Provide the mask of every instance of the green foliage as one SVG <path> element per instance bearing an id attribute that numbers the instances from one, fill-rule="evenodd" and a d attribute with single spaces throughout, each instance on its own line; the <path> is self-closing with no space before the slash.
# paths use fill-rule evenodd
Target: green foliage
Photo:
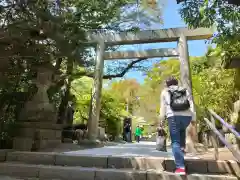
<path id="1" fill-rule="evenodd" d="M 114 82 L 111 84 L 111 88 L 113 92 L 119 92 L 115 95 L 120 98 L 127 108 L 128 105 L 129 113 L 131 114 L 133 113 L 134 105 L 136 105 L 138 100 L 137 93 L 139 90 L 140 85 L 139 84 L 135 79 L 126 79 L 128 80 L 117 81 L 119 82 Z"/>
<path id="2" fill-rule="evenodd" d="M 190 57 L 192 78 L 193 92 L 195 103 L 197 110 L 197 119 L 199 123 L 201 130 L 205 130 L 206 126 L 203 120 L 203 117 L 208 117 L 206 109 L 211 108 L 219 115 L 229 121 L 230 114 L 232 109 L 232 102 L 237 98 L 236 94 L 237 92 L 234 85 L 235 74 L 235 70 L 227 70 L 221 67 L 221 62 L 219 56 L 218 49 L 209 49 L 206 56 L 196 57 Z M 147 116 L 157 117 L 159 112 L 159 108 L 160 100 L 159 96 L 164 84 L 165 79 L 170 75 L 173 75 L 179 78 L 180 69 L 179 68 L 179 61 L 176 59 L 171 59 L 162 61 L 154 65 L 154 66 L 148 73 L 144 83 L 141 87 L 141 98 L 140 103 L 144 104 L 145 111 L 143 109 L 140 110 L 145 112 L 143 113 L 146 117 L 146 111 L 153 115 L 149 115 Z M 151 112 L 149 107 L 153 106 L 152 105 L 156 107 Z"/>
<path id="3" fill-rule="evenodd" d="M 215 27 L 218 33 L 212 40 L 221 48 L 221 53 L 223 61 L 228 62 L 231 57 L 235 56 L 239 56 L 240 48 L 239 42 L 240 36 L 240 8 L 239 6 L 227 4 L 225 0 L 208 0 L 202 1 L 188 0 L 187 2 L 182 4 L 182 8 L 180 9 L 180 13 L 182 17 L 185 21 L 189 27 L 195 28 L 200 27 Z"/>
<path id="4" fill-rule="evenodd" d="M 4 77 L 0 76 L 0 97 L 1 101 L 0 110 L 0 133 L 1 131 L 0 139 L 4 139 L 8 136 L 13 137 L 12 133 L 5 135 L 11 125 L 16 121 L 19 113 L 27 100 L 31 99 L 37 90 L 35 83 L 37 72 L 39 66 L 51 66 L 53 73 L 52 85 L 48 91 L 49 98 L 58 110 L 60 115 L 65 114 L 67 102 L 71 100 L 75 102 L 77 111 L 75 121 L 86 122 L 88 118 L 91 88 L 91 80 L 84 81 L 80 78 L 85 75 L 93 78 L 93 73 L 94 59 L 92 53 L 92 49 L 86 46 L 86 33 L 98 32 L 108 30 L 117 31 L 137 29 L 131 25 L 123 30 L 123 25 L 129 22 L 129 20 L 135 21 L 137 17 L 126 17 L 124 12 L 131 3 L 136 4 L 136 2 L 131 0 L 114 0 L 110 1 L 102 0 L 91 0 L 87 1 L 71 0 L 60 0 L 59 5 L 54 1 L 45 0 L 37 1 L 24 1 L 14 0 L 0 3 L 0 20 L 1 18 L 0 40 L 1 62 L 0 75 L 3 73 Z M 103 108 L 100 116 L 110 124 L 117 121 L 122 115 L 122 105 L 117 103 L 119 99 L 108 95 L 103 95 Z M 119 67 L 111 68 L 113 73 L 123 69 Z M 23 99 L 19 100 L 15 98 L 16 94 L 20 95 L 24 94 Z M 146 20 L 148 14 L 144 14 Z M 113 100 L 108 102 L 112 98 Z"/>
<path id="5" fill-rule="evenodd" d="M 103 89 L 102 96 L 101 104 L 100 121 L 100 126 L 106 128 L 106 133 L 114 137 L 118 136 L 121 132 L 121 124 L 123 117 L 127 114 L 125 110 L 125 104 L 120 95 L 115 91 L 111 89 Z M 76 98 L 75 108 L 76 112 L 74 118 L 74 123 L 85 123 L 86 125 L 89 115 L 89 110 L 91 99 L 91 97 L 92 79 L 87 77 L 83 77 L 80 79 L 74 80 L 72 83 L 72 89 L 71 87 L 72 92 Z"/>
<path id="6" fill-rule="evenodd" d="M 91 97 L 92 79 L 87 77 L 82 77 L 82 78 L 74 80 L 71 85 L 72 85 L 71 88 L 72 94 L 76 97 L 76 101 L 74 105 L 76 107 L 74 107 L 76 111 L 75 110 L 74 123 L 77 124 L 82 123 L 86 123 L 88 119 L 89 113 L 89 109 L 90 105 Z"/>
<path id="7" fill-rule="evenodd" d="M 197 75 L 193 75 L 192 80 L 193 78 L 193 91 L 195 103 L 197 105 L 198 115 L 198 119 L 203 119 L 204 117 L 208 117 L 207 114 L 206 110 L 210 108 L 211 109 L 212 109 L 218 114 L 222 117 L 223 117 L 229 120 L 230 112 L 231 112 L 232 104 L 234 96 L 234 71 L 230 70 L 226 70 L 221 68 L 207 68 L 209 69 L 204 69 L 202 72 Z"/>
<path id="8" fill-rule="evenodd" d="M 146 83 L 152 83 L 154 84 L 150 85 L 154 90 L 156 84 L 163 84 L 165 79 L 171 75 L 178 77 L 179 77 L 180 72 L 179 71 L 180 66 L 179 61 L 179 60 L 174 58 L 170 58 L 170 59 L 162 61 L 159 63 L 155 64 L 151 71 L 147 73 L 147 75 L 146 80 L 145 78 Z"/>
<path id="9" fill-rule="evenodd" d="M 137 96 L 141 97 L 140 98 L 139 101 L 139 105 L 136 111 L 136 114 L 145 118 L 146 121 L 151 124 L 157 124 L 158 120 L 159 113 L 160 107 L 160 94 L 162 87 L 163 89 L 165 79 L 169 76 L 173 75 L 179 78 L 179 60 L 174 58 L 169 58 L 171 59 L 160 61 L 161 62 L 155 64 L 151 70 L 147 72 L 147 75 L 145 79 L 143 84 L 138 92 Z"/>
<path id="10" fill-rule="evenodd" d="M 113 138 L 121 134 L 121 122 L 123 119 L 124 115 L 126 115 L 125 108 L 125 103 L 122 102 L 120 98 L 116 98 L 118 97 L 114 95 L 117 94 L 111 91 L 105 91 L 103 94 L 101 112 L 101 118 L 105 121 L 106 133 L 107 133 L 113 136 Z"/>

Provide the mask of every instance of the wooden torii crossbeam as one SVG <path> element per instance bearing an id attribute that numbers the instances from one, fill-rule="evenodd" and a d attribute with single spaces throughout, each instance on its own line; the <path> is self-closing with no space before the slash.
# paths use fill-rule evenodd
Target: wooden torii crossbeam
<path id="1" fill-rule="evenodd" d="M 104 59 L 113 60 L 139 58 L 167 57 L 174 56 L 178 56 L 180 61 L 180 73 L 182 85 L 187 88 L 191 95 L 192 93 L 192 86 L 190 73 L 189 58 L 187 40 L 196 40 L 207 39 L 213 36 L 213 32 L 211 29 L 203 28 L 194 29 L 184 28 L 171 28 L 169 29 L 151 30 L 135 32 L 131 32 L 111 33 L 109 32 L 90 34 L 87 35 L 87 39 L 89 43 L 97 43 L 96 54 L 96 61 L 95 70 L 94 83 L 92 91 L 92 96 L 91 109 L 90 116 L 88 124 L 88 138 L 92 141 L 96 141 L 98 134 L 98 128 L 101 103 L 100 105 L 101 99 L 102 82 L 104 63 Z M 159 42 L 173 42 L 178 41 L 178 49 L 157 49 L 137 52 L 131 51 L 127 51 L 123 52 L 119 51 L 115 52 L 105 52 L 105 47 L 108 46 L 118 45 L 133 44 L 155 43 Z"/>

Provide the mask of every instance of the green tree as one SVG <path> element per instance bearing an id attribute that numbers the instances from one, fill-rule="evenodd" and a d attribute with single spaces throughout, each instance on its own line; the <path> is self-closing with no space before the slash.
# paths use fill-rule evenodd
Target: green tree
<path id="1" fill-rule="evenodd" d="M 132 114 L 134 109 L 134 105 L 136 104 L 137 98 L 137 93 L 139 89 L 140 86 L 138 82 L 134 79 L 129 79 L 125 80 L 122 80 L 117 82 L 113 82 L 111 85 L 111 90 L 117 92 L 118 92 L 118 97 L 120 97 L 125 104 L 126 110 L 130 113 L 128 114 Z"/>
<path id="2" fill-rule="evenodd" d="M 212 38 L 213 42 L 217 44 L 217 48 L 215 50 L 211 50 L 212 56 L 213 57 L 221 58 L 222 64 L 228 66 L 231 61 L 233 57 L 239 57 L 240 53 L 240 46 L 239 42 L 240 36 L 240 6 L 226 3 L 228 2 L 224 0 L 219 0 L 217 1 L 213 0 L 199 1 L 189 0 L 182 4 L 180 11 L 181 15 L 189 27 L 195 28 L 200 27 L 214 27 L 217 31 L 214 37 Z M 232 72 L 223 70 L 227 77 L 230 73 L 231 74 L 229 78 L 234 79 L 230 87 L 224 90 L 223 95 L 227 95 L 232 96 L 233 92 L 236 94 L 232 100 L 229 99 L 232 104 L 235 99 L 239 98 L 239 93 L 237 96 L 236 89 L 240 90 L 240 85 L 237 79 L 239 79 L 240 72 L 239 68 Z M 240 118 L 239 114 L 240 110 L 235 110 L 238 115 L 237 119 L 237 123 L 238 131 L 240 128 Z M 226 106 L 226 104 L 222 105 L 222 103 L 226 103 L 226 101 L 221 101 L 220 107 Z M 235 91 L 227 91 L 230 89 L 232 90 L 232 85 L 236 88 Z M 217 72 L 219 76 L 226 76 L 220 73 L 223 73 Z M 233 107 L 229 106 L 230 110 Z M 227 108 L 228 113 L 229 112 L 229 108 Z M 210 53 L 208 57 L 211 57 Z M 210 82 L 215 84 L 216 82 Z M 218 90 L 213 89 L 217 92 Z M 228 82 L 225 83 L 228 84 Z M 240 141 L 239 144 L 240 147 Z"/>
<path id="3" fill-rule="evenodd" d="M 197 118 L 200 125 L 200 129 L 204 130 L 206 127 L 202 118 L 207 117 L 207 113 L 206 109 L 210 108 L 214 110 L 221 116 L 228 120 L 231 113 L 232 103 L 236 97 L 236 91 L 234 85 L 235 70 L 227 70 L 221 67 L 221 60 L 219 57 L 217 52 L 215 53 L 213 49 L 210 48 L 205 56 L 195 57 L 190 57 L 190 65 L 192 74 L 193 92 L 196 108 L 197 106 Z M 176 59 L 169 59 L 156 64 L 154 66 L 148 73 L 144 83 L 145 84 L 140 87 L 144 88 L 141 98 L 142 104 L 144 104 L 145 110 L 141 112 L 150 111 L 150 108 L 153 103 L 157 110 L 151 112 L 154 117 L 159 113 L 159 107 L 160 101 L 159 96 L 164 84 L 165 79 L 170 75 L 173 75 L 179 78 L 179 61 Z M 151 101 L 151 97 L 154 97 Z"/>
<path id="4" fill-rule="evenodd" d="M 92 56 L 92 49 L 86 46 L 86 34 L 106 30 L 120 31 L 125 30 L 132 30 L 132 25 L 125 29 L 122 28 L 122 24 L 127 22 L 130 19 L 125 19 L 122 15 L 126 6 L 134 1 L 129 0 L 99 1 L 84 1 L 72 0 L 50 1 L 46 0 L 38 1 L 24 1 L 14 0 L 5 2 L 0 4 L 0 10 L 1 28 L 0 33 L 1 60 L 2 64 L 0 72 L 0 94 L 1 104 L 0 108 L 1 122 L 0 128 L 1 134 L 1 138 L 5 137 L 5 133 L 9 123 L 15 121 L 25 102 L 33 97 L 37 90 L 34 80 L 35 80 L 38 67 L 41 66 L 46 67 L 51 65 L 54 72 L 53 85 L 48 91 L 50 100 L 54 103 L 59 112 L 59 117 L 64 116 L 66 107 L 68 100 L 78 101 L 78 97 L 71 96 L 71 85 L 74 80 L 83 76 L 93 77 L 94 58 Z M 136 60 L 117 68 L 110 64 L 111 70 L 107 72 L 104 78 L 113 78 L 122 76 L 137 63 L 143 60 Z M 88 91 L 90 90 L 81 84 L 80 86 Z M 108 72 L 116 72 L 113 74 Z M 135 17 L 128 17 L 132 19 Z"/>
<path id="5" fill-rule="evenodd" d="M 100 119 L 100 126 L 105 128 L 107 134 L 111 135 L 114 139 L 115 138 L 121 133 L 121 124 L 123 117 L 127 115 L 126 109 L 125 107 L 125 103 L 122 98 L 117 91 L 108 88 L 104 88 L 102 94 L 101 106 Z M 93 81 L 91 78 L 85 77 L 81 77 L 83 78 L 75 80 L 72 82 L 72 86 L 71 88 L 72 92 L 76 98 L 75 108 L 76 112 L 74 118 L 74 123 L 79 124 L 77 123 L 82 123 L 86 124 L 88 120 L 89 114 L 89 110 L 91 99 L 91 92 Z"/>
<path id="6" fill-rule="evenodd" d="M 164 85 L 165 80 L 168 76 L 173 75 L 179 78 L 179 60 L 174 58 L 169 58 L 171 59 L 161 61 L 158 63 L 154 64 L 153 68 L 146 72 L 146 77 L 144 80 L 144 84 L 142 84 L 140 90 L 139 90 L 137 95 L 139 98 L 139 105 L 137 109 L 136 107 L 136 115 L 141 116 L 145 118 L 149 124 L 156 124 L 158 123 L 158 119 L 160 107 L 160 93 Z"/>
<path id="7" fill-rule="evenodd" d="M 202 27 L 215 27 L 217 34 L 213 37 L 213 42 L 217 43 L 218 47 L 222 49 L 221 50 L 222 60 L 228 62 L 232 56 L 239 56 L 240 48 L 239 41 L 240 35 L 239 37 L 240 31 L 240 7 L 236 5 L 229 4 L 224 0 L 217 0 L 219 1 L 212 0 L 200 1 L 188 0 L 187 2 L 182 4 L 182 8 L 180 9 L 180 13 L 182 17 L 185 21 L 189 27 L 195 28 Z"/>

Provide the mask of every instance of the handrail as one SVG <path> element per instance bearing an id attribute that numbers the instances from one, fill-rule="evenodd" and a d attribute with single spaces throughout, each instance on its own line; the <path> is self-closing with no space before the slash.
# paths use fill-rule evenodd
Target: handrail
<path id="1" fill-rule="evenodd" d="M 218 120 L 227 128 L 236 136 L 236 138 L 240 140 L 240 133 L 239 133 L 235 130 L 233 126 L 232 126 L 226 122 L 218 115 L 212 110 L 210 109 L 209 111 L 212 116 Z"/>
<path id="2" fill-rule="evenodd" d="M 227 147 L 232 153 L 233 155 L 237 160 L 238 161 L 240 162 L 240 155 L 238 151 L 236 151 L 232 145 L 233 144 L 228 143 L 225 139 L 223 135 L 218 131 L 214 125 L 215 124 L 213 124 L 206 118 L 204 118 L 205 121 L 211 129 L 219 138 Z M 218 154 L 218 151 L 217 152 Z M 216 159 L 217 161 L 217 158 Z"/>

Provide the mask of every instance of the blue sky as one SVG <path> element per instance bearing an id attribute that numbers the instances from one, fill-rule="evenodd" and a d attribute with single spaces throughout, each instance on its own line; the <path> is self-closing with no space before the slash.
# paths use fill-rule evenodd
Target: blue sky
<path id="1" fill-rule="evenodd" d="M 186 25 L 183 20 L 182 20 L 178 11 L 181 5 L 177 5 L 176 0 L 165 0 L 166 2 L 163 14 L 163 18 L 164 24 L 162 25 L 156 25 L 150 28 L 153 29 L 171 28 L 178 27 L 185 27 Z M 208 45 L 207 43 L 206 45 L 204 40 L 200 40 L 196 41 L 189 41 L 188 43 L 190 56 L 200 56 L 205 54 L 205 53 L 207 49 Z M 120 49 L 130 49 L 134 50 L 141 49 L 149 49 L 154 48 L 152 49 L 159 48 L 175 48 L 177 45 L 176 41 L 172 43 L 158 43 L 154 44 L 134 45 L 129 45 L 122 48 Z M 141 72 L 137 71 L 130 71 L 132 72 L 128 72 L 125 76 L 125 78 L 133 78 L 137 79 L 138 82 L 142 83 L 144 79 L 144 77 Z M 155 61 L 161 59 L 159 58 L 154 58 L 156 59 L 149 60 L 148 64 L 151 66 L 154 62 Z"/>

